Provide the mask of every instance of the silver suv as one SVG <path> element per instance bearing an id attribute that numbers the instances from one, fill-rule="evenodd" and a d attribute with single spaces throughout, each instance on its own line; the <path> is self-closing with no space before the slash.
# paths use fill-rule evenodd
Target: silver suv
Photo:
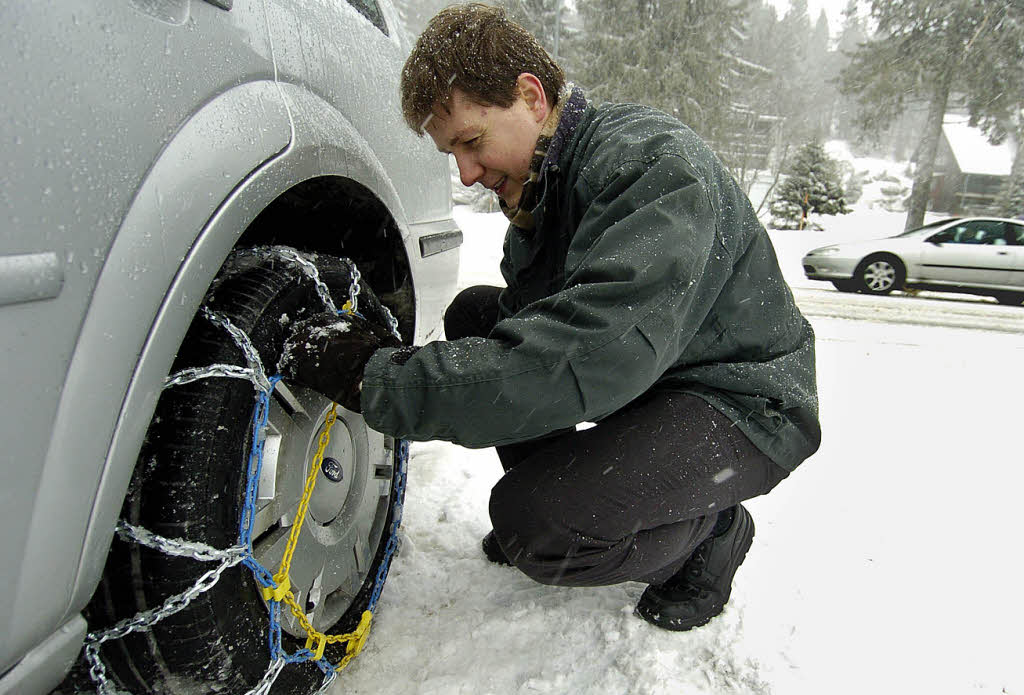
<path id="1" fill-rule="evenodd" d="M 391 557 L 403 490 L 403 445 L 368 429 L 358 414 L 338 409 L 325 450 L 316 452 L 333 410 L 321 397 L 272 378 L 291 321 L 354 299 L 358 311 L 397 330 L 406 342 L 430 340 L 455 284 L 461 235 L 452 220 L 447 163 L 403 126 L 397 101 L 400 66 L 406 52 L 393 7 L 374 0 L 84 0 L 58 3 L 10 2 L 0 8 L 0 84 L 3 94 L 0 148 L 0 287 L 2 503 L 4 530 L 0 544 L 0 694 L 30 695 L 89 687 L 88 670 L 109 686 L 137 693 L 250 692 L 286 654 L 300 662 L 282 669 L 273 692 L 307 693 L 318 688 L 326 672 L 358 647 L 356 639 L 324 645 L 306 635 L 353 632 L 376 602 Z M 291 606 L 281 611 L 272 589 L 287 546 L 294 552 L 289 571 Z M 140 614 L 142 623 L 123 637 L 108 630 Z M 165 602 L 180 594 L 191 600 L 172 615 Z M 87 637 L 100 664 L 81 658 Z M 217 569 L 217 583 L 206 590 L 201 578 Z"/>

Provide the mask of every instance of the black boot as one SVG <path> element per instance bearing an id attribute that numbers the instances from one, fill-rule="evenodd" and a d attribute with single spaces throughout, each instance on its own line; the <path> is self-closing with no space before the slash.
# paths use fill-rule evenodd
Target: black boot
<path id="1" fill-rule="evenodd" d="M 501 565 L 511 566 L 512 564 L 501 548 L 492 530 L 486 534 L 481 543 L 484 554 L 491 562 Z"/>
<path id="2" fill-rule="evenodd" d="M 685 631 L 705 624 L 722 611 L 730 596 L 733 578 L 738 567 L 743 561 L 754 537 L 754 523 L 749 513 L 742 506 L 738 505 L 719 513 L 719 518 L 710 536 L 699 544 L 681 569 L 661 585 L 649 585 L 642 595 L 635 610 L 636 614 L 651 623 L 665 629 L 676 631 Z"/>

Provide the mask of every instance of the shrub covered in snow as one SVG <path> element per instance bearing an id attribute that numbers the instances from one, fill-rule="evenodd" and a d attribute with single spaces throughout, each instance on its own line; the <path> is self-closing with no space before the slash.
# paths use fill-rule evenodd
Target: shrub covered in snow
<path id="1" fill-rule="evenodd" d="M 827 215 L 845 214 L 849 212 L 840 178 L 839 164 L 827 155 L 821 143 L 812 142 L 801 147 L 788 167 L 787 176 L 771 204 L 770 209 L 773 217 L 771 226 L 778 229 L 800 229 L 806 226 L 808 215 L 812 213 Z"/>

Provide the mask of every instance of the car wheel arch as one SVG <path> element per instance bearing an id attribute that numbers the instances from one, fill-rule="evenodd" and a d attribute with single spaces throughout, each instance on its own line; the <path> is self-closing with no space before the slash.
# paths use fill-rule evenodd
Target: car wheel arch
<path id="1" fill-rule="evenodd" d="M 19 609 L 10 624 L 26 650 L 47 635 L 33 632 L 62 624 L 84 605 L 81 577 L 89 572 L 89 551 L 95 547 L 92 523 L 99 497 L 95 493 L 107 485 L 107 456 L 134 369 L 135 359 L 143 348 L 148 329 L 194 239 L 236 187 L 254 171 L 286 150 L 292 138 L 287 113 L 275 83 L 261 80 L 234 86 L 200 106 L 173 134 L 138 183 L 108 248 L 97 250 L 95 261 L 101 264 L 65 376 L 44 461 L 15 602 Z M 54 507 L 63 509 L 63 531 L 55 534 L 48 520 Z M 66 485 L 69 460 L 74 461 L 75 486 Z M 103 530 L 100 545 L 110 544 L 111 528 Z M 194 229 L 183 235 L 164 235 L 167 230 Z M 224 129 L 225 119 L 237 120 L 237 127 Z M 102 566 L 102 556 L 92 569 L 94 578 Z M 67 596 L 66 602 L 54 603 L 52 595 Z M 82 529 L 80 536 L 66 531 L 70 529 Z"/>
<path id="2" fill-rule="evenodd" d="M 81 550 L 77 574 L 65 615 L 75 615 L 90 597 L 98 581 L 113 532 L 113 526 L 132 473 L 141 443 L 172 360 L 205 294 L 190 287 L 208 287 L 232 249 L 256 239 L 245 236 L 260 214 L 296 188 L 311 181 L 330 180 L 352 192 L 358 191 L 363 201 L 380 215 L 380 226 L 388 231 L 378 243 L 362 242 L 356 255 L 366 259 L 376 254 L 393 254 L 401 250 L 401 262 L 408 268 L 411 240 L 400 199 L 369 147 L 351 129 L 342 137 L 329 141 L 293 137 L 304 132 L 300 127 L 292 131 L 290 144 L 268 160 L 256 165 L 233 186 L 192 240 L 144 334 L 136 363 L 126 370 L 126 383 L 105 456 Z M 289 244 L 308 251 L 325 251 L 325 236 L 308 229 L 306 234 L 292 237 Z M 406 335 L 414 333 L 415 314 L 395 312 Z M 120 237 L 115 244 L 131 252 L 132 242 Z M 114 252 L 108 258 L 108 264 L 121 262 Z M 146 200 L 142 191 L 134 200 Z"/>
<path id="3" fill-rule="evenodd" d="M 897 255 L 887 251 L 869 253 L 858 263 L 854 272 L 854 279 L 861 287 L 861 291 L 868 291 L 862 277 L 865 269 L 872 263 L 878 261 L 885 261 L 891 264 L 896 271 L 896 275 L 892 286 L 880 293 L 888 293 L 889 291 L 901 289 L 905 284 L 907 277 L 907 263 Z"/>

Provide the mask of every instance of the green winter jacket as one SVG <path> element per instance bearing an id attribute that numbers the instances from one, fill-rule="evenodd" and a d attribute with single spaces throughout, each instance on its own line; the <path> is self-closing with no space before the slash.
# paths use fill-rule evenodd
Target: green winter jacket
<path id="1" fill-rule="evenodd" d="M 708 148 L 689 128 L 657 110 L 635 105 L 589 105 L 577 90 L 565 109 L 540 174 L 534 230 L 508 229 L 501 268 L 508 286 L 500 297 L 500 321 L 488 337 L 428 343 L 401 365 L 388 348 L 375 353 L 364 371 L 362 406 L 367 424 L 378 431 L 412 440 L 446 439 L 470 448 L 524 441 L 586 421 L 599 421 L 653 388 L 697 394 L 727 416 L 772 460 L 791 471 L 820 445 L 815 376 L 814 336 L 783 279 L 773 249 L 746 196 Z"/>

